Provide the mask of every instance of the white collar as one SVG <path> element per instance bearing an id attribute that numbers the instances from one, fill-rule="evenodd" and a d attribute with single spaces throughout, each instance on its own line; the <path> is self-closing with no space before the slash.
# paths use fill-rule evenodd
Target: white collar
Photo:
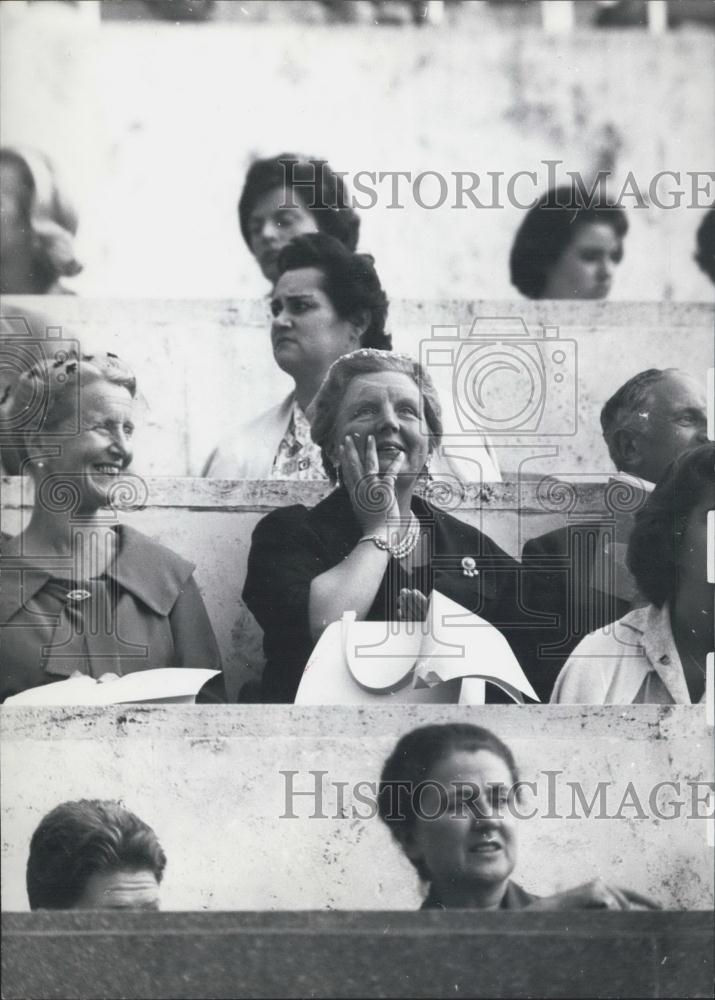
<path id="1" fill-rule="evenodd" d="M 671 695 L 675 703 L 691 704 L 690 694 L 686 683 L 682 663 L 674 639 L 671 625 L 669 605 L 666 601 L 660 609 L 651 604 L 633 610 L 620 620 L 621 625 L 630 628 L 639 633 L 639 639 L 649 666 L 658 676 Z"/>

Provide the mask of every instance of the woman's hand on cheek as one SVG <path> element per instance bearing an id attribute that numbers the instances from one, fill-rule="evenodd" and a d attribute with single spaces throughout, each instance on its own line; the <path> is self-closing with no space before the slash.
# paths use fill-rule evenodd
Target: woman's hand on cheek
<path id="1" fill-rule="evenodd" d="M 386 539 L 388 523 L 400 519 L 395 487 L 395 481 L 404 461 L 404 453 L 400 452 L 382 475 L 379 471 L 379 461 L 374 437 L 370 435 L 367 440 L 364 463 L 361 458 L 353 435 L 346 435 L 345 442 L 338 447 L 343 483 L 349 494 L 355 515 L 364 533 L 377 535 Z"/>
<path id="2" fill-rule="evenodd" d="M 566 891 L 536 901 L 527 908 L 545 911 L 584 909 L 633 910 L 658 910 L 660 906 L 648 898 L 632 890 L 615 887 L 608 884 L 600 877 L 590 882 Z"/>

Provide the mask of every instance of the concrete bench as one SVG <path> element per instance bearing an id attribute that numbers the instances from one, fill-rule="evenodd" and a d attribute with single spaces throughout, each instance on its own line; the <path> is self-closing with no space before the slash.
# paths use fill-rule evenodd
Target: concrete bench
<path id="1" fill-rule="evenodd" d="M 43 815 L 60 802 L 76 798 L 119 798 L 155 830 L 169 859 L 161 891 L 165 910 L 416 910 L 422 902 L 419 879 L 375 811 L 376 786 L 384 762 L 402 735 L 424 724 L 462 721 L 488 727 L 512 749 L 522 781 L 536 783 L 533 791 L 526 787 L 519 809 L 525 819 L 514 821 L 518 845 L 516 880 L 527 890 L 542 896 L 583 884 L 599 875 L 649 896 L 668 910 L 699 910 L 713 907 L 713 856 L 707 841 L 707 782 L 712 780 L 712 729 L 707 726 L 703 706 L 399 706 L 114 706 L 109 708 L 3 709 L 2 881 L 4 910 L 26 911 L 25 869 L 31 835 Z M 623 802 L 630 782 L 645 815 Z M 580 806 L 574 784 L 594 806 L 591 812 Z"/>
<path id="2" fill-rule="evenodd" d="M 713 913 L 521 913 L 477 912 L 351 913 L 172 913 L 88 912 L 9 914 L 3 915 L 3 996 L 9 1000 L 110 1000 L 128 998 L 185 1000 L 277 997 L 572 998 L 712 997 Z"/>
<path id="3" fill-rule="evenodd" d="M 293 382 L 276 367 L 270 350 L 268 301 L 249 300 L 109 300 L 58 296 L 4 298 L 2 304 L 4 351 L 10 350 L 8 329 L 22 333 L 21 317 L 30 311 L 28 322 L 32 334 L 43 339 L 49 326 L 51 337 L 78 338 L 84 350 L 114 350 L 134 368 L 148 410 L 135 438 L 135 467 L 141 475 L 200 476 L 207 457 L 231 429 L 283 399 Z M 439 332 L 454 343 L 467 336 L 475 319 L 479 319 L 479 335 L 488 343 L 502 334 L 504 323 L 524 322 L 526 327 L 516 344 L 527 345 L 534 357 L 563 349 L 563 382 L 553 382 L 554 367 L 547 358 L 541 412 L 532 429 L 492 436 L 504 479 L 512 473 L 567 475 L 588 473 L 606 477 L 613 469 L 601 436 L 599 413 L 604 401 L 634 374 L 647 368 L 683 367 L 704 380 L 706 370 L 715 364 L 713 339 L 714 305 L 705 304 L 542 301 L 395 300 L 391 302 L 389 324 L 396 350 L 421 357 Z M 456 361 L 454 367 L 432 366 L 450 435 L 461 439 L 451 404 L 454 386 L 465 370 Z M 509 398 L 516 391 L 531 392 L 529 380 L 504 371 L 490 374 L 486 389 Z M 553 336 L 549 346 L 543 339 L 546 327 Z"/>
<path id="4" fill-rule="evenodd" d="M 229 481 L 198 479 L 149 478 L 135 481 L 137 500 L 144 509 L 119 512 L 117 516 L 196 563 L 196 578 L 203 593 L 221 650 L 232 698 L 245 680 L 259 677 L 263 666 L 262 633 L 241 600 L 252 531 L 260 518 L 274 508 L 299 503 L 312 506 L 330 491 L 328 484 L 273 481 Z M 584 476 L 582 481 L 560 482 L 548 477 L 467 486 L 463 496 L 455 491 L 447 509 L 480 529 L 517 559 L 525 540 L 567 523 L 569 519 L 598 518 L 610 519 L 614 508 L 626 508 L 633 502 L 628 490 L 590 481 L 592 477 Z M 32 500 L 32 488 L 26 480 L 8 477 L 2 480 L 3 530 L 13 535 L 19 532 Z"/>

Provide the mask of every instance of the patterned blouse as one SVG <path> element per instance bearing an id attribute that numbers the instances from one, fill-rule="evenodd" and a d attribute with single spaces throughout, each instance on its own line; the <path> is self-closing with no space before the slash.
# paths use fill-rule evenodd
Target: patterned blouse
<path id="1" fill-rule="evenodd" d="M 298 402 L 294 400 L 292 406 L 290 417 L 286 431 L 278 446 L 271 473 L 271 479 L 286 479 L 306 481 L 325 481 L 327 477 L 322 461 L 321 449 L 312 441 L 309 422 Z"/>

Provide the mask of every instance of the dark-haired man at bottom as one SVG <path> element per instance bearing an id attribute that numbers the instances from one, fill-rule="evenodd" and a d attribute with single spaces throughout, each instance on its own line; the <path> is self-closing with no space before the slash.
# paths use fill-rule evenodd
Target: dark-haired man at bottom
<path id="1" fill-rule="evenodd" d="M 62 803 L 44 817 L 32 836 L 26 876 L 27 891 L 31 910 L 110 909 L 156 910 L 160 908 L 159 890 L 166 864 L 166 857 L 155 833 L 148 825 L 116 801 L 80 800 Z"/>

